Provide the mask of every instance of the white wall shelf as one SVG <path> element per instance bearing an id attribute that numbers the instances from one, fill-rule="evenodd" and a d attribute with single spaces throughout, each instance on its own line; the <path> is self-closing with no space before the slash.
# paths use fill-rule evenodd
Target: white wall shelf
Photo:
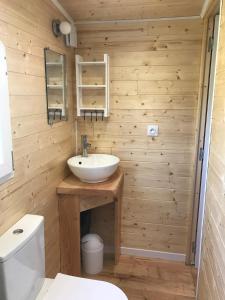
<path id="1" fill-rule="evenodd" d="M 102 115 L 105 117 L 109 117 L 109 55 L 104 53 L 104 61 L 83 61 L 83 59 L 80 55 L 76 55 L 76 85 L 77 107 L 77 116 L 92 116 L 92 114 L 97 114 Z M 105 84 L 98 84 L 94 82 L 89 82 L 86 84 L 87 80 L 85 80 L 85 83 L 83 82 L 86 75 L 85 68 L 91 68 L 91 73 L 94 74 L 96 73 L 98 77 L 99 75 L 98 69 L 102 71 L 102 76 L 101 81 Z M 87 103 L 86 96 L 86 92 L 88 92 L 88 97 L 89 101 Z M 104 69 L 99 69 L 100 66 Z"/>

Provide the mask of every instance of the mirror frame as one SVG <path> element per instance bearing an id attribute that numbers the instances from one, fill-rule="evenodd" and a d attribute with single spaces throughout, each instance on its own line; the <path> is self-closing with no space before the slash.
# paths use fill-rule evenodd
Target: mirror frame
<path id="1" fill-rule="evenodd" d="M 0 40 L 0 62 L 1 66 L 0 71 L 0 107 L 1 105 L 0 114 L 0 184 L 4 183 L 8 180 L 12 178 L 14 175 L 13 151 L 12 140 L 11 114 L 10 111 L 9 93 L 8 74 L 6 56 L 6 50 L 4 45 Z"/>
<path id="2" fill-rule="evenodd" d="M 68 104 L 67 85 L 67 72 L 66 59 L 66 55 L 62 53 L 57 52 L 53 50 L 48 47 L 44 48 L 44 54 L 45 74 L 45 80 L 46 96 L 47 114 L 48 124 L 52 126 L 54 124 L 60 122 L 69 120 L 68 119 Z M 47 78 L 48 74 L 47 65 L 47 51 L 50 51 L 54 53 L 55 54 L 62 56 L 63 60 L 63 77 L 62 75 L 63 83 L 63 91 L 62 95 L 63 99 L 63 103 L 65 114 L 63 117 L 61 114 L 60 112 L 60 116 L 60 117 L 55 119 L 55 113 L 54 114 L 53 119 L 51 115 L 50 116 L 49 101 L 50 103 L 49 98 L 48 88 L 49 90 Z M 59 113 L 58 109 L 55 109 L 55 112 L 56 112 Z"/>

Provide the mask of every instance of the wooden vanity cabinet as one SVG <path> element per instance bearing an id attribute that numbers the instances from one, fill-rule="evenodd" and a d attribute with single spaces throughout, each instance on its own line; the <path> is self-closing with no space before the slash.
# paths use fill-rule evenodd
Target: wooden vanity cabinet
<path id="1" fill-rule="evenodd" d="M 84 211 L 111 203 L 114 203 L 115 207 L 114 239 L 115 257 L 115 264 L 117 264 L 120 255 L 121 233 L 121 202 L 124 176 L 122 171 L 119 168 L 114 175 L 106 182 L 93 184 L 81 182 L 80 180 L 73 175 L 66 178 L 57 188 L 57 192 L 60 196 L 59 203 L 60 227 L 60 241 L 61 263 L 61 272 L 71 275 L 80 276 L 81 272 L 80 234 L 80 213 Z"/>

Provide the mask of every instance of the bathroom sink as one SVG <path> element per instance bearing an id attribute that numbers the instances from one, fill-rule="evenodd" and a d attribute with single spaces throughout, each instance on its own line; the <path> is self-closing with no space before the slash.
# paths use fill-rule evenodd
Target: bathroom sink
<path id="1" fill-rule="evenodd" d="M 71 158 L 67 161 L 69 167 L 73 174 L 78 177 L 81 181 L 90 183 L 94 183 L 103 182 L 105 181 L 117 170 L 120 160 L 118 157 L 112 155 L 102 154 L 89 154 L 88 157 L 76 156 L 75 156 Z"/>

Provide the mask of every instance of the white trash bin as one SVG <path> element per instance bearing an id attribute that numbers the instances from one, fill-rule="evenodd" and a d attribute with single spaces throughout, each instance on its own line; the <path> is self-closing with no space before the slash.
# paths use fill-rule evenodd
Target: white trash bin
<path id="1" fill-rule="evenodd" d="M 81 244 L 82 256 L 82 260 L 84 271 L 88 274 L 96 274 L 101 272 L 103 268 L 103 252 L 104 246 L 103 241 L 99 235 L 95 234 L 86 234 L 82 239 Z"/>

